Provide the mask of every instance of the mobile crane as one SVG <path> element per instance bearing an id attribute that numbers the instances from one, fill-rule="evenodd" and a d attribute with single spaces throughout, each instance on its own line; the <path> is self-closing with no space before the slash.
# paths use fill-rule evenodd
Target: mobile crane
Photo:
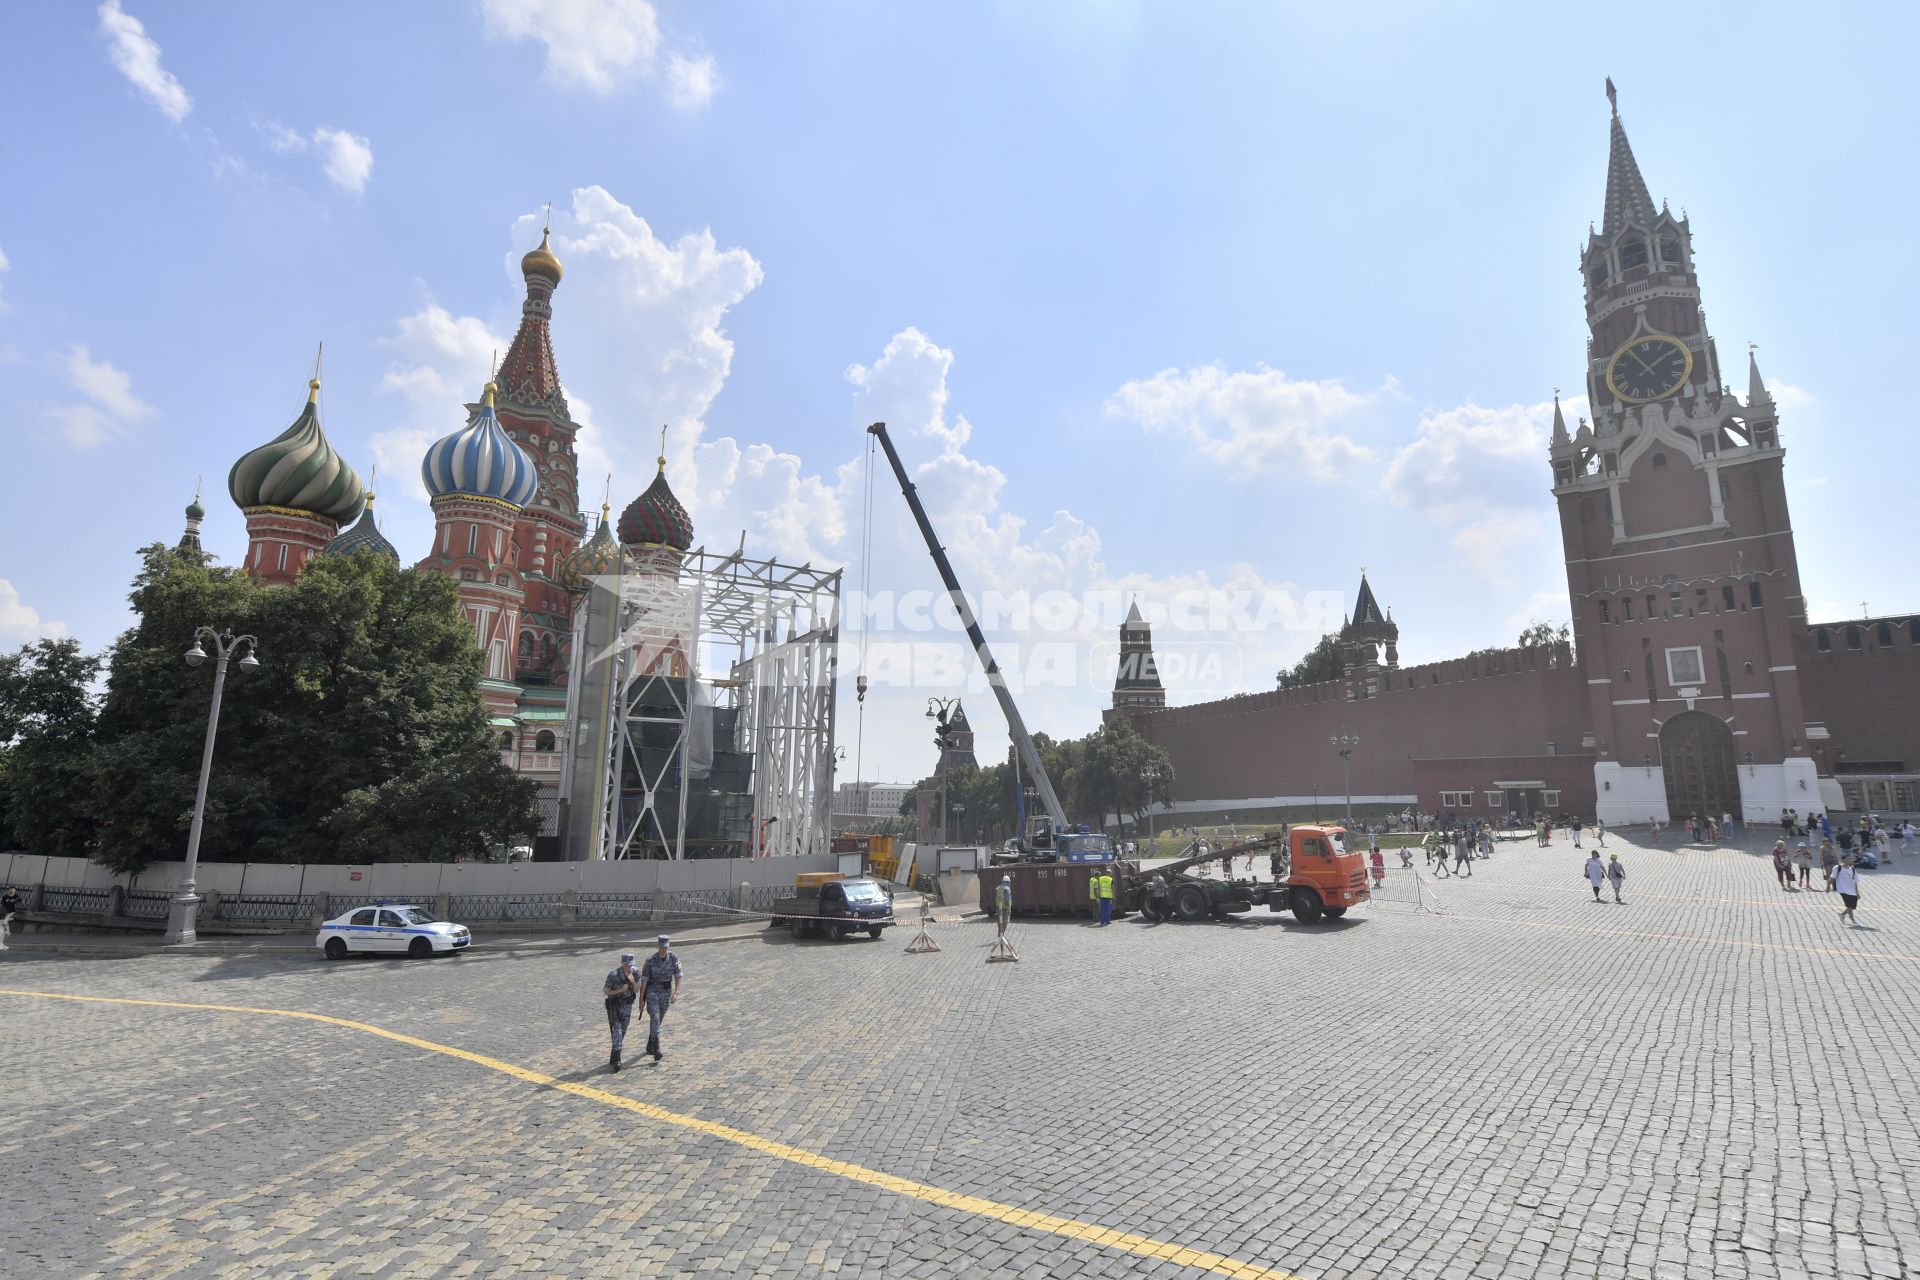
<path id="1" fill-rule="evenodd" d="M 1071 832 L 1058 796 L 972 610 L 952 567 L 883 422 L 876 422 L 867 428 L 883 450 L 933 560 L 949 598 L 964 625 L 969 642 L 1002 711 L 1018 755 L 1045 809 L 1045 821 L 1032 832 L 1022 832 L 1023 851 L 1033 860 L 1109 861 L 1113 856 L 1112 840 L 1101 833 Z"/>

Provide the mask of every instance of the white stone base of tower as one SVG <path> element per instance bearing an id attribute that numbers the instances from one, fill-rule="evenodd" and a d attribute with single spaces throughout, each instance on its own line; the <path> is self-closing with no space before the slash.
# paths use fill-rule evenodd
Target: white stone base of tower
<path id="1" fill-rule="evenodd" d="M 1643 825 L 1651 819 L 1665 824 L 1670 821 L 1663 769 L 1659 765 L 1647 766 L 1623 765 L 1612 760 L 1595 763 L 1596 816 L 1610 826 Z"/>
<path id="2" fill-rule="evenodd" d="M 1782 811 L 1790 809 L 1804 816 L 1809 811 L 1824 808 L 1817 768 L 1811 757 L 1796 757 L 1777 764 L 1739 765 L 1737 769 L 1741 792 L 1742 822 L 1772 824 L 1777 822 Z"/>

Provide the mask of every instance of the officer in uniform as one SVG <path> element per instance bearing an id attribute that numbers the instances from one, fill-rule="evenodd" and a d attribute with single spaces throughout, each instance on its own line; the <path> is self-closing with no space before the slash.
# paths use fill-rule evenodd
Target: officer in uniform
<path id="1" fill-rule="evenodd" d="M 645 1051 L 657 1062 L 664 1058 L 660 1046 L 660 1027 L 671 1005 L 677 1001 L 682 979 L 682 968 L 678 956 L 670 952 L 670 936 L 661 934 L 657 939 L 658 948 L 641 966 L 638 976 L 643 989 L 648 1016 L 648 1039 Z"/>
<path id="2" fill-rule="evenodd" d="M 610 1071 L 617 1073 L 620 1069 L 624 1038 L 630 1024 L 641 975 L 633 967 L 635 954 L 627 951 L 621 955 L 619 966 L 608 974 L 603 987 L 603 996 L 606 1008 L 611 1040 Z"/>

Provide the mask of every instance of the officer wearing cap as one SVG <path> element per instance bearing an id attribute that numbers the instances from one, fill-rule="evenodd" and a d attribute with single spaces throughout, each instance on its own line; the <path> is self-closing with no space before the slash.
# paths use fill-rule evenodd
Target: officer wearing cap
<path id="1" fill-rule="evenodd" d="M 609 973 L 603 986 L 603 992 L 611 1039 L 610 1071 L 617 1073 L 620 1069 L 624 1038 L 630 1024 L 641 976 L 634 968 L 635 953 L 623 951 L 618 968 Z"/>
<path id="2" fill-rule="evenodd" d="M 679 957 L 670 951 L 670 936 L 661 934 L 657 939 L 658 947 L 641 966 L 639 974 L 649 1019 L 648 1039 L 645 1051 L 657 1062 L 664 1058 L 660 1046 L 660 1028 L 671 1005 L 677 1001 L 682 979 L 682 969 Z"/>

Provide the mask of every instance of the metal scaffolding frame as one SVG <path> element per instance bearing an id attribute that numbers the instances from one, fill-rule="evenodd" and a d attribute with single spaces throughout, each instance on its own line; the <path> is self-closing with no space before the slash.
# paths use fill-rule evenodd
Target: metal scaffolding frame
<path id="1" fill-rule="evenodd" d="M 597 655 L 576 643 L 575 670 L 600 661 L 611 663 L 609 707 L 602 734 L 581 734 L 573 767 L 597 768 L 594 858 L 685 857 L 689 793 L 708 779 L 713 765 L 713 712 L 733 711 L 736 751 L 752 760 L 751 808 L 743 828 L 723 813 L 717 819 L 750 857 L 827 852 L 831 847 L 830 807 L 834 756 L 834 692 L 841 572 L 697 549 L 682 556 L 677 573 L 655 564 L 598 579 L 590 601 L 618 612 L 608 643 Z M 726 671 L 724 678 L 702 679 L 704 671 Z"/>

